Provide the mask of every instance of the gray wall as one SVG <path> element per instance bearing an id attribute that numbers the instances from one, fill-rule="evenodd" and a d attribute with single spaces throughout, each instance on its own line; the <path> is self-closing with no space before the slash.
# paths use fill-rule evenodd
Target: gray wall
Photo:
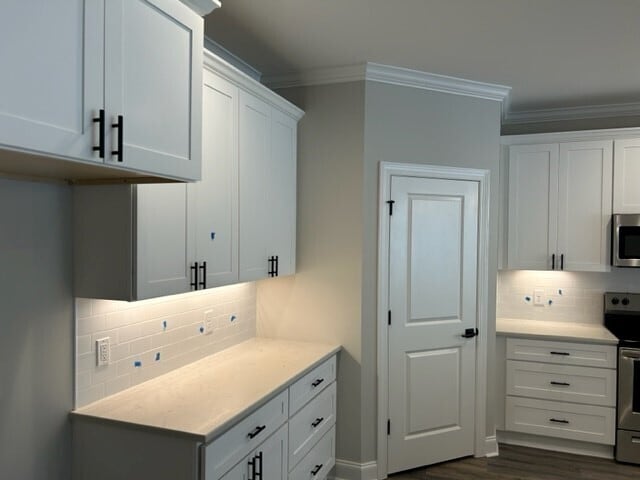
<path id="1" fill-rule="evenodd" d="M 640 126 L 640 116 L 625 116 L 623 117 L 600 118 L 590 119 L 579 119 L 567 121 L 553 121 L 523 124 L 505 124 L 502 128 L 502 134 L 507 135 L 528 134 L 586 130 L 619 128 L 636 127 Z"/>
<path id="2" fill-rule="evenodd" d="M 497 264 L 500 108 L 496 102 L 369 82 L 287 89 L 279 92 L 306 111 L 299 130 L 298 167 L 298 227 L 297 274 L 293 277 L 260 282 L 258 286 L 258 334 L 297 339 L 341 342 L 345 347 L 339 368 L 338 424 L 337 458 L 362 463 L 376 460 L 377 386 L 376 350 L 378 170 L 380 161 L 456 166 L 488 169 L 491 173 L 489 324 L 488 336 L 493 343 L 495 328 L 495 296 Z M 488 435 L 494 431 L 493 411 L 487 415 Z M 493 378 L 489 378 L 488 392 L 493 392 Z"/>
<path id="3" fill-rule="evenodd" d="M 367 82 L 365 120 L 364 227 L 363 244 L 364 257 L 363 278 L 367 279 L 363 284 L 362 356 L 364 365 L 375 365 L 376 331 L 376 285 L 374 280 L 377 270 L 377 210 L 379 162 L 383 161 L 478 168 L 490 170 L 490 224 L 488 340 L 489 366 L 488 392 L 487 435 L 491 435 L 494 430 L 494 418 L 492 397 L 495 393 L 492 371 L 495 334 L 495 311 L 498 239 L 500 103 L 492 101 L 371 82 Z M 364 398 L 376 395 L 375 370 L 363 367 Z M 375 458 L 375 436 L 363 436 L 363 450 L 366 454 L 365 461 Z"/>
<path id="4" fill-rule="evenodd" d="M 280 93 L 305 110 L 306 114 L 300 123 L 298 140 L 297 271 L 295 276 L 267 280 L 258 283 L 257 302 L 257 329 L 258 335 L 342 344 L 344 348 L 339 358 L 338 376 L 337 459 L 359 462 L 362 457 L 360 435 L 363 428 L 361 386 L 361 338 L 362 208 L 364 101 L 364 82 L 335 85 L 288 89 Z"/>
<path id="5" fill-rule="evenodd" d="M 68 480 L 70 476 L 70 459 L 71 437 L 67 414 L 73 408 L 73 301 L 71 285 L 71 203 L 70 188 L 66 186 L 0 179 L 0 325 L 2 329 L 0 336 L 0 478 L 27 480 Z"/>

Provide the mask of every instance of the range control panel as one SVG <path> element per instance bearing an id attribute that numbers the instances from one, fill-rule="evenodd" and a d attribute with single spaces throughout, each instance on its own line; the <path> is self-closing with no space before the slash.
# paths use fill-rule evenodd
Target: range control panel
<path id="1" fill-rule="evenodd" d="M 617 311 L 628 312 L 640 312 L 640 294 L 635 293 L 617 292 L 610 292 L 605 294 L 604 308 L 605 312 Z"/>

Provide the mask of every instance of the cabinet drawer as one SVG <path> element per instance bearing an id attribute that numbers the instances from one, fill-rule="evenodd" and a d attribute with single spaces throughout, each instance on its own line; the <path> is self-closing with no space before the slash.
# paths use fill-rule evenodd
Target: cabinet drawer
<path id="1" fill-rule="evenodd" d="M 247 416 L 225 433 L 218 437 L 205 448 L 205 464 L 206 480 L 213 480 L 218 478 L 274 432 L 285 422 L 288 416 L 288 410 L 287 391 L 285 390 L 260 408 Z"/>
<path id="2" fill-rule="evenodd" d="M 507 345 L 506 349 L 507 359 L 542 362 L 570 365 L 577 365 L 607 368 L 616 368 L 617 349 L 615 345 L 605 345 L 547 341 L 513 338 L 507 338 Z"/>
<path id="3" fill-rule="evenodd" d="M 291 470 L 307 453 L 320 438 L 335 424 L 336 402 L 336 383 L 334 382 L 298 412 L 289 422 L 289 466 Z"/>
<path id="4" fill-rule="evenodd" d="M 517 361 L 507 360 L 507 394 L 545 399 L 614 407 L 616 396 L 616 371 L 611 369 Z"/>
<path id="5" fill-rule="evenodd" d="M 506 430 L 609 445 L 614 445 L 615 425 L 615 408 L 573 404 L 508 396 L 506 400 L 506 415 L 505 424 Z"/>
<path id="6" fill-rule="evenodd" d="M 335 463 L 335 427 L 332 427 L 320 440 L 315 446 L 300 462 L 289 474 L 289 480 L 324 480 Z"/>
<path id="7" fill-rule="evenodd" d="M 328 385 L 334 381 L 336 377 L 336 357 L 335 355 L 317 367 L 293 384 L 289 390 L 289 405 L 291 415 L 295 414 L 298 410 Z"/>

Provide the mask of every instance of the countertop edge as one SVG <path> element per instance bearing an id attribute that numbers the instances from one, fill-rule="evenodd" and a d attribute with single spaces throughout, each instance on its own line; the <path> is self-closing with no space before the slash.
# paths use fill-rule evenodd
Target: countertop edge
<path id="1" fill-rule="evenodd" d="M 83 421 L 115 425 L 121 427 L 176 436 L 207 444 L 211 442 L 231 428 L 239 421 L 268 402 L 319 365 L 341 351 L 343 347 L 339 345 L 335 345 L 322 356 L 302 368 L 289 378 L 283 381 L 251 404 L 238 411 L 231 417 L 213 429 L 206 433 L 174 429 L 116 419 L 87 413 L 75 410 L 70 411 L 69 415 L 72 421 Z"/>
<path id="2" fill-rule="evenodd" d="M 496 320 L 496 336 L 506 336 L 574 342 L 608 345 L 617 345 L 620 341 L 602 325 L 580 323 L 560 322 L 554 322 L 539 320 L 502 318 L 498 317 Z M 544 330 L 532 332 L 531 329 L 534 326 L 544 328 L 545 326 L 553 328 L 565 327 L 570 328 L 583 329 L 583 333 L 571 334 L 563 332 L 544 331 Z M 516 324 L 521 321 L 523 324 L 520 329 Z M 592 330 L 592 332 L 585 332 L 585 330 Z M 602 333 L 596 333 L 598 329 Z"/>

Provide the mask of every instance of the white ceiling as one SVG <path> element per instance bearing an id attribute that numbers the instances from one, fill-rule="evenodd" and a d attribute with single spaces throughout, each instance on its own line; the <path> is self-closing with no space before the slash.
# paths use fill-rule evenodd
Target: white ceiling
<path id="1" fill-rule="evenodd" d="M 373 62 L 473 80 L 512 86 L 510 109 L 517 112 L 537 109 L 640 102 L 640 0 L 238 0 L 223 0 L 220 8 L 205 18 L 205 34 L 267 76 L 315 69 Z"/>

